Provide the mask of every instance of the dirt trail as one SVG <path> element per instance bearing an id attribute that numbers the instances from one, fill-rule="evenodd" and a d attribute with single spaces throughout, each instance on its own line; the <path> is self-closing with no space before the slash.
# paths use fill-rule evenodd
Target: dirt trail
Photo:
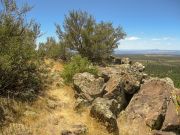
<path id="1" fill-rule="evenodd" d="M 31 106 L 26 108 L 31 111 L 28 111 L 26 116 L 25 114 L 21 119 L 21 120 L 16 123 L 24 124 L 24 127 L 21 127 L 21 130 L 27 130 L 26 127 L 32 132 L 33 132 L 33 135 L 60 135 L 61 131 L 65 129 L 68 129 L 71 125 L 80 124 L 85 124 L 88 128 L 88 135 L 109 135 L 104 126 L 103 126 L 95 120 L 89 116 L 89 109 L 87 109 L 81 112 L 77 112 L 74 110 L 75 100 L 74 96 L 74 92 L 72 88 L 66 85 L 62 86 L 57 85 L 61 79 L 60 76 L 56 76 L 56 80 L 49 89 L 44 96 L 39 97 L 39 99 Z M 62 71 L 63 67 L 61 63 L 55 62 L 53 68 L 52 67 L 52 72 Z M 7 129 L 9 131 L 14 130 L 11 132 L 15 133 L 17 132 L 12 123 Z"/>

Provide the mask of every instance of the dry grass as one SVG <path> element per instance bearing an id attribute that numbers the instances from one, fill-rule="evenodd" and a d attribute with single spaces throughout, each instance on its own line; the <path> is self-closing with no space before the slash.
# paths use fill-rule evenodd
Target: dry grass
<path id="1" fill-rule="evenodd" d="M 26 112 L 20 120 L 16 121 L 16 123 L 13 123 L 3 129 L 3 135 L 55 135 L 59 135 L 62 130 L 67 129 L 72 125 L 81 124 L 85 124 L 88 128 L 88 135 L 109 135 L 104 126 L 103 126 L 94 119 L 89 116 L 89 108 L 84 111 L 80 113 L 75 111 L 74 108 L 75 104 L 74 91 L 71 87 L 64 85 L 60 76 L 60 73 L 63 69 L 63 64 L 50 60 L 46 60 L 46 64 L 47 63 L 51 65 L 51 73 L 53 77 L 54 75 L 54 81 L 44 95 L 38 98 L 38 100 L 34 102 L 31 106 L 26 106 Z M 49 102 L 55 104 L 53 108 L 49 107 Z"/>

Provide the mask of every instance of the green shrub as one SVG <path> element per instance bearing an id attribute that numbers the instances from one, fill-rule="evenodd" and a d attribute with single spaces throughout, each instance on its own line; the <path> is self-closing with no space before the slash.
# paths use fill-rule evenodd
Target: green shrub
<path id="1" fill-rule="evenodd" d="M 9 96 L 21 98 L 24 97 L 23 99 L 30 100 L 29 96 L 36 93 L 40 90 L 42 86 L 41 79 L 41 73 L 39 67 L 40 66 L 37 55 L 36 48 L 36 40 L 39 34 L 39 25 L 32 21 L 28 22 L 25 17 L 27 12 L 32 8 L 27 6 L 21 7 L 23 8 L 18 8 L 14 0 L 2 0 L 1 2 L 3 6 L 0 9 L 0 96 Z"/>
<path id="2" fill-rule="evenodd" d="M 62 73 L 63 74 L 61 74 L 66 84 L 67 83 L 71 83 L 72 81 L 73 76 L 77 73 L 87 72 L 91 73 L 95 75 L 97 75 L 97 69 L 89 62 L 87 58 L 83 58 L 79 55 L 75 55 L 77 56 L 72 57 L 71 61 L 66 64 Z"/>

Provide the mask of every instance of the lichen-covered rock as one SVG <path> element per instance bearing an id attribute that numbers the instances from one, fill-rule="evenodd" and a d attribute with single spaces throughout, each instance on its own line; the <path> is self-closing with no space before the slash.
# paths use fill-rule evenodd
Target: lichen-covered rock
<path id="1" fill-rule="evenodd" d="M 135 71 L 143 72 L 145 68 L 145 67 L 142 63 L 138 62 L 134 62 L 136 63 L 132 64 L 131 68 Z"/>
<path id="2" fill-rule="evenodd" d="M 90 115 L 95 118 L 99 121 L 103 123 L 107 128 L 109 132 L 117 132 L 118 130 L 116 119 L 116 116 L 117 112 L 116 112 L 118 108 L 118 105 L 116 100 L 110 100 L 103 98 L 96 98 L 93 103 L 93 104 L 91 108 Z"/>
<path id="3" fill-rule="evenodd" d="M 72 125 L 71 128 L 61 131 L 61 135 L 86 135 L 88 130 L 86 126 L 84 125 Z"/>
<path id="4" fill-rule="evenodd" d="M 157 130 L 161 129 L 163 122 L 164 121 L 167 109 L 167 106 L 170 100 L 171 93 L 174 88 L 173 84 L 171 83 L 170 79 L 162 79 L 154 78 L 144 82 L 146 83 L 141 86 L 141 88 L 138 93 L 134 95 L 126 109 L 124 113 L 120 115 L 118 119 L 118 123 L 120 131 L 125 132 L 130 135 L 133 134 L 139 134 L 142 132 L 146 134 L 151 130 L 149 129 L 157 129 Z M 128 131 L 127 129 L 127 125 L 132 130 Z M 137 131 L 137 129 L 139 130 L 141 131 Z"/>
<path id="5" fill-rule="evenodd" d="M 73 80 L 73 84 L 75 89 L 77 93 L 78 94 L 82 94 L 82 93 L 87 96 L 89 96 L 93 98 L 95 98 L 102 95 L 104 92 L 104 79 L 100 77 L 96 78 L 95 77 L 95 76 L 89 73 L 85 72 L 83 73 L 79 73 L 74 75 Z"/>

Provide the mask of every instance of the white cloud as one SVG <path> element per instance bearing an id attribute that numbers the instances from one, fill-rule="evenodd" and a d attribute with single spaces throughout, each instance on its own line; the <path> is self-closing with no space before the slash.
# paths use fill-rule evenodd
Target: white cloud
<path id="1" fill-rule="evenodd" d="M 141 38 L 133 36 L 125 38 L 125 40 L 132 41 L 141 39 Z"/>
<path id="2" fill-rule="evenodd" d="M 173 40 L 175 38 L 169 37 L 164 37 L 160 38 L 154 38 L 151 40 L 156 41 L 160 41 Z"/>

